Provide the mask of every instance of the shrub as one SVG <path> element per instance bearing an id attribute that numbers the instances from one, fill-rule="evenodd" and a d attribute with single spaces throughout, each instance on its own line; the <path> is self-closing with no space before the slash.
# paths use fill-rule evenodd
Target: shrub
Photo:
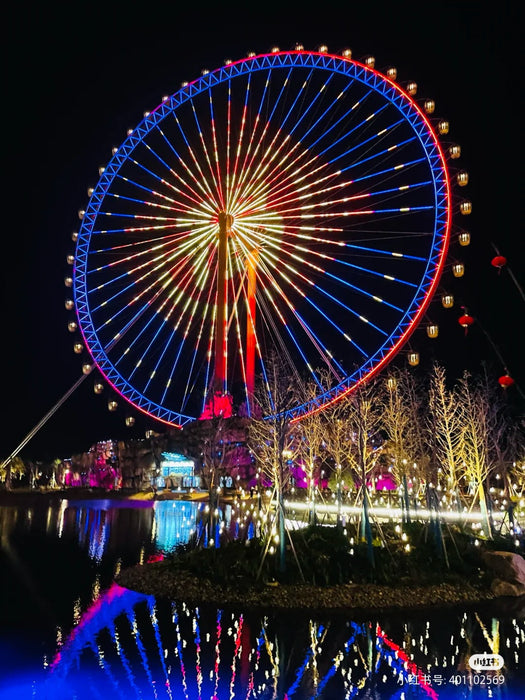
<path id="1" fill-rule="evenodd" d="M 330 586 L 344 583 L 417 584 L 452 582 L 466 578 L 471 582 L 487 582 L 481 553 L 487 548 L 515 551 L 509 537 L 500 537 L 476 547 L 474 537 L 459 530 L 445 527 L 440 532 L 423 523 L 411 523 L 402 526 L 410 544 L 409 550 L 391 523 L 383 527 L 374 540 L 374 568 L 370 566 L 366 542 L 361 542 L 351 545 L 347 535 L 339 528 L 314 524 L 291 532 L 286 542 L 285 572 L 281 573 L 278 568 L 279 554 L 268 550 L 265 539 L 237 540 L 229 541 L 219 548 L 198 548 L 195 542 L 180 546 L 167 560 L 167 566 L 186 570 L 193 574 L 223 585 L 262 584 L 275 580 L 290 584 L 305 583 L 320 586 Z"/>

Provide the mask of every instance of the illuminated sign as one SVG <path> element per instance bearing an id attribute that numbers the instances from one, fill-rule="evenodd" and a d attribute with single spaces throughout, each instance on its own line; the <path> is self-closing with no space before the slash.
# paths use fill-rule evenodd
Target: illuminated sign
<path id="1" fill-rule="evenodd" d="M 194 472 L 194 461 L 183 455 L 177 453 L 165 452 L 162 455 L 161 467 L 163 476 L 175 475 L 180 476 L 193 476 Z"/>

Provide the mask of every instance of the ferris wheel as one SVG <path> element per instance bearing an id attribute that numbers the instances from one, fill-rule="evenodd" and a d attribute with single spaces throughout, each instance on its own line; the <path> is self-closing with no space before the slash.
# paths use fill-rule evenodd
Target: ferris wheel
<path id="1" fill-rule="evenodd" d="M 92 360 L 107 382 L 139 411 L 167 424 L 180 426 L 205 415 L 211 397 L 224 398 L 249 410 L 258 378 L 265 377 L 269 355 L 277 356 L 288 375 L 311 380 L 319 389 L 316 397 L 289 410 L 296 419 L 337 399 L 377 373 L 402 348 L 422 318 L 437 287 L 447 254 L 451 221 L 450 182 L 443 150 L 427 112 L 413 97 L 414 87 L 397 85 L 393 72 L 380 73 L 368 62 L 353 61 L 349 51 L 334 56 L 324 47 L 312 52 L 299 47 L 291 51 L 276 50 L 229 63 L 190 82 L 152 109 L 114 152 L 92 191 L 76 239 L 73 285 L 77 324 Z M 332 378 L 330 390 L 321 379 L 321 373 Z"/>

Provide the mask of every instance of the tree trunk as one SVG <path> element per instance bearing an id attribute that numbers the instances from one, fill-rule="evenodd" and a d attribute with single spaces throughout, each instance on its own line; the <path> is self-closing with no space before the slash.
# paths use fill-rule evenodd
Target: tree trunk
<path id="1" fill-rule="evenodd" d="M 363 495 L 363 510 L 362 533 L 362 539 L 365 539 L 367 544 L 367 557 L 372 568 L 375 568 L 375 560 L 374 556 L 372 535 L 369 511 L 369 502 L 367 489 L 365 484 Z"/>
<path id="2" fill-rule="evenodd" d="M 286 552 L 286 543 L 285 539 L 286 535 L 285 526 L 284 501 L 282 492 L 282 488 L 280 488 L 278 496 L 278 505 L 279 513 L 278 517 L 279 531 L 279 571 L 281 574 L 285 572 L 286 568 L 286 560 L 285 556 Z"/>
<path id="3" fill-rule="evenodd" d="M 484 531 L 486 535 L 489 539 L 492 539 L 492 529 L 489 515 L 487 507 L 486 496 L 484 487 L 482 482 L 480 480 L 477 493 L 480 506 L 481 516 L 482 521 L 484 524 Z"/>
<path id="4" fill-rule="evenodd" d="M 5 481 L 5 487 L 6 491 L 11 491 L 12 489 L 12 475 L 11 466 L 9 462 L 6 466 Z"/>

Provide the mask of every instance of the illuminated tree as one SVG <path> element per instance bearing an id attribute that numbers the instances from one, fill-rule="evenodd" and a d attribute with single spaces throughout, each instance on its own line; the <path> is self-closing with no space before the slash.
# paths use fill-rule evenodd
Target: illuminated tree
<path id="1" fill-rule="evenodd" d="M 256 388 L 254 398 L 255 416 L 250 420 L 248 430 L 248 444 L 254 455 L 259 472 L 272 482 L 277 501 L 277 516 L 279 539 L 279 572 L 285 571 L 285 531 L 284 494 L 290 486 L 291 476 L 287 463 L 296 456 L 297 443 L 288 410 L 295 404 L 297 378 L 287 373 L 283 364 L 276 355 L 272 353 L 266 363 L 266 374 L 260 379 L 260 383 Z"/>
<path id="2" fill-rule="evenodd" d="M 447 388 L 446 370 L 436 362 L 430 375 L 429 394 L 429 408 L 427 416 L 428 431 L 433 447 L 433 457 L 438 469 L 438 474 L 443 473 L 446 498 L 450 498 L 459 509 L 464 498 L 459 482 L 462 474 L 462 442 L 463 428 L 457 390 Z"/>
<path id="3" fill-rule="evenodd" d="M 454 491 L 459 499 L 458 482 L 462 464 L 461 443 L 462 430 L 460 405 L 457 392 L 447 388 L 445 368 L 435 363 L 430 379 L 429 396 L 429 413 L 428 418 L 432 433 L 436 459 L 446 479 L 447 489 Z"/>
<path id="4" fill-rule="evenodd" d="M 343 491 L 346 485 L 349 489 L 355 484 L 355 476 L 358 472 L 357 453 L 355 449 L 355 435 L 349 417 L 349 408 L 346 400 L 342 400 L 330 406 L 322 415 L 324 419 L 324 448 L 333 461 L 334 469 L 330 483 L 335 486 L 338 510 L 337 521 L 338 526 L 342 526 L 342 507 Z"/>
<path id="5" fill-rule="evenodd" d="M 195 421 L 184 430 L 186 439 L 197 445 L 198 457 L 201 464 L 201 473 L 204 485 L 210 493 L 219 489 L 220 477 L 224 475 L 226 469 L 228 448 L 229 445 L 227 419 L 218 414 L 208 419 Z"/>
<path id="6" fill-rule="evenodd" d="M 405 396 L 405 404 L 410 420 L 408 428 L 412 454 L 413 464 L 416 465 L 419 476 L 427 482 L 436 479 L 436 462 L 432 459 L 433 449 L 432 431 L 428 427 L 428 390 L 406 366 L 399 373 Z"/>
<path id="7" fill-rule="evenodd" d="M 381 449 L 382 441 L 380 433 L 381 426 L 382 406 L 380 386 L 377 380 L 360 385 L 345 398 L 347 427 L 351 439 L 347 456 L 354 472 L 356 481 L 359 485 L 359 489 L 357 502 L 362 505 L 361 538 L 367 542 L 368 556 L 371 565 L 375 566 L 372 543 L 372 535 L 370 519 L 370 502 L 368 488 L 368 482 L 377 464 Z"/>
<path id="8" fill-rule="evenodd" d="M 25 465 L 25 473 L 27 474 L 30 488 L 34 490 L 37 486 L 39 471 L 42 465 L 38 461 L 31 459 L 27 459 Z"/>
<path id="9" fill-rule="evenodd" d="M 385 437 L 384 451 L 389 461 L 389 466 L 398 485 L 403 487 L 406 508 L 408 509 L 408 497 L 409 483 L 416 491 L 418 478 L 428 480 L 429 457 L 427 448 L 428 438 L 422 414 L 422 388 L 416 384 L 414 376 L 405 368 L 390 370 L 383 385 L 386 390 L 381 392 L 382 404 L 382 415 L 381 422 Z"/>
<path id="10" fill-rule="evenodd" d="M 60 458 L 56 458 L 52 461 L 51 468 L 51 472 L 48 484 L 50 488 L 56 488 L 58 483 L 57 479 L 57 475 L 62 466 L 63 462 Z"/>
<path id="11" fill-rule="evenodd" d="M 458 417 L 460 435 L 458 441 L 458 451 L 461 461 L 461 470 L 473 498 L 471 508 L 478 504 L 480 508 L 484 534 L 488 537 L 492 537 L 492 530 L 487 505 L 487 495 L 486 490 L 488 478 L 493 471 L 495 465 L 490 460 L 490 433 L 493 416 L 490 398 L 485 380 L 476 378 L 475 382 L 469 373 L 465 372 L 458 382 L 455 393 L 458 404 Z"/>
<path id="12" fill-rule="evenodd" d="M 360 481 L 365 527 L 364 533 L 368 542 L 370 529 L 369 516 L 369 497 L 367 485 L 369 478 L 375 467 L 381 450 L 379 432 L 381 425 L 381 405 L 378 399 L 377 382 L 362 385 L 350 396 L 348 401 L 350 410 L 349 416 L 350 422 L 355 431 L 355 439 L 357 474 Z"/>
<path id="13" fill-rule="evenodd" d="M 297 441 L 297 453 L 305 473 L 307 485 L 307 499 L 309 506 L 309 520 L 311 524 L 316 522 L 315 506 L 317 486 L 322 477 L 322 469 L 323 461 L 326 456 L 325 441 L 326 420 L 322 412 L 312 412 L 297 422 L 294 433 Z M 305 402 L 313 400 L 319 390 L 319 386 L 312 382 L 300 383 L 297 388 L 300 399 Z"/>
<path id="14" fill-rule="evenodd" d="M 17 455 L 3 462 L 0 466 L 0 481 L 5 481 L 5 489 L 8 491 L 12 489 L 12 482 L 13 478 L 20 478 L 24 475 L 26 468 L 22 458 Z"/>

